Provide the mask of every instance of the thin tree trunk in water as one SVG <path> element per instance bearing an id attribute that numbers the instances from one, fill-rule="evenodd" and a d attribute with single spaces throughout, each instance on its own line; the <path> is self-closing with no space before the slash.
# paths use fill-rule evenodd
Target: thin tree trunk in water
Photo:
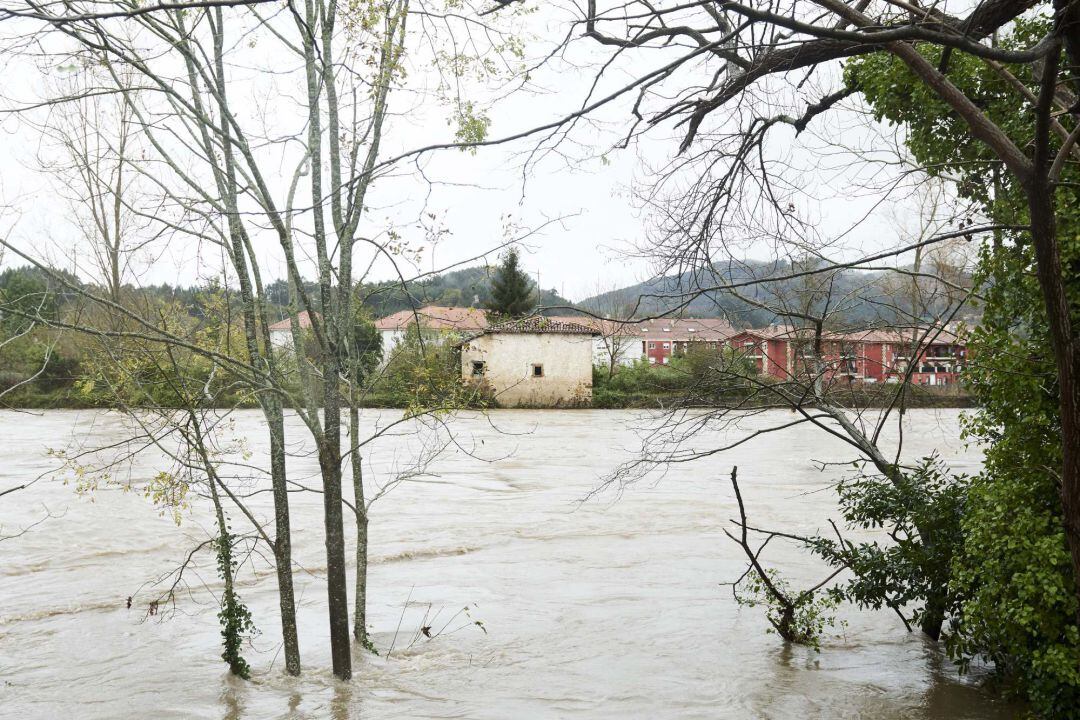
<path id="1" fill-rule="evenodd" d="M 325 44 L 316 51 L 314 30 L 321 22 L 332 22 L 334 11 L 316 12 L 316 0 L 307 0 L 304 4 L 304 31 L 303 50 L 307 83 L 308 135 L 308 151 L 311 159 L 312 235 L 316 249 L 322 318 L 312 317 L 313 324 L 322 323 L 322 339 L 319 344 L 324 422 L 318 449 L 323 489 L 329 625 L 333 673 L 341 680 L 351 679 L 351 647 L 345 561 L 342 503 L 340 379 L 342 340 L 334 294 L 334 281 L 324 217 L 323 158 L 321 96 L 324 89 L 320 76 L 326 69 L 320 65 L 333 62 L 330 48 Z M 343 273 L 337 278 L 348 286 L 338 289 L 342 292 L 351 292 L 351 279 Z M 336 197 L 336 186 L 330 196 Z"/>
<path id="2" fill-rule="evenodd" d="M 220 134 L 223 139 L 221 157 L 225 167 L 212 166 L 216 185 L 228 211 L 229 249 L 240 290 L 244 335 L 250 362 L 264 365 L 272 374 L 276 368 L 264 305 L 257 302 L 256 292 L 261 298 L 263 293 L 258 273 L 257 259 L 252 255 L 249 268 L 244 239 L 246 234 L 242 223 L 237 200 L 237 177 L 228 106 L 224 56 L 224 15 L 220 10 L 214 14 L 213 51 L 214 81 L 217 91 L 215 100 L 220 107 Z M 279 600 L 287 673 L 294 675 L 300 674 L 300 663 L 294 594 L 291 570 L 291 538 L 284 452 L 284 427 L 281 400 L 271 392 L 260 392 L 256 393 L 270 432 L 272 493 L 275 506 L 275 525 L 274 552 L 279 592 Z M 207 128 L 202 125 L 200 133 L 207 156 L 213 156 L 215 145 Z M 198 88 L 195 64 L 190 59 L 186 62 L 190 88 Z M 192 103 L 197 109 L 202 107 L 199 93 L 192 91 Z M 258 335 L 261 328 L 264 348 L 260 348 Z"/>
<path id="3" fill-rule="evenodd" d="M 351 644 L 349 634 L 349 613 L 347 595 L 341 488 L 340 441 L 333 443 L 333 436 L 341 431 L 339 418 L 330 419 L 331 414 L 337 414 L 338 408 L 328 406 L 337 403 L 336 397 L 332 400 L 327 392 L 325 412 L 327 419 L 323 446 L 320 450 L 320 462 L 323 479 L 327 566 L 327 583 L 331 650 L 334 674 L 342 680 L 351 678 Z"/>
<path id="4" fill-rule="evenodd" d="M 368 561 L 368 520 L 366 511 L 358 513 L 356 521 L 357 533 L 356 562 L 357 566 L 356 585 L 354 635 L 359 644 L 369 650 L 374 650 L 367 635 L 366 622 L 366 592 Z"/>
<path id="5" fill-rule="evenodd" d="M 265 409 L 270 435 L 271 475 L 275 514 L 275 544 L 273 549 L 276 568 L 286 672 L 291 675 L 299 675 L 301 670 L 293 581 L 291 565 L 291 527 L 286 478 L 283 411 L 279 399 L 269 399 Z"/>
<path id="6" fill-rule="evenodd" d="M 343 681 L 351 678 L 351 650 L 342 503 L 340 363 L 336 328 L 328 321 L 324 326 L 327 341 L 322 358 L 324 418 L 323 436 L 319 448 L 320 465 L 323 484 L 325 537 L 327 562 L 327 584 L 331 650 L 334 674 Z M 328 299 L 331 291 L 329 273 L 325 271 L 322 284 L 323 306 L 326 310 L 324 317 L 333 318 L 332 307 Z M 321 263 L 326 268 L 326 261 L 322 258 Z"/>
<path id="7" fill-rule="evenodd" d="M 354 361 L 354 370 L 350 408 L 350 443 L 356 529 L 357 536 L 355 554 L 356 566 L 354 624 L 354 637 L 362 647 L 374 650 L 367 636 L 366 623 L 366 595 L 368 552 L 368 521 L 363 484 L 362 459 L 359 453 L 359 413 L 357 405 L 357 372 L 359 363 Z"/>
<path id="8" fill-rule="evenodd" d="M 921 631 L 932 640 L 936 641 L 940 640 L 941 630 L 944 620 L 944 613 L 945 595 L 944 590 L 938 591 L 936 590 L 929 593 L 926 599 L 926 607 L 920 627 Z"/>

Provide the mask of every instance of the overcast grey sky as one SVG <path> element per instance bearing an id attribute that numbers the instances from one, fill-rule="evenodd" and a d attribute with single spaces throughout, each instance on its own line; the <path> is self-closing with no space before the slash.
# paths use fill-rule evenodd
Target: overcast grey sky
<path id="1" fill-rule="evenodd" d="M 376 185 L 364 230 L 373 233 L 392 226 L 417 246 L 424 246 L 416 269 L 426 271 L 458 263 L 501 243 L 508 223 L 524 231 L 547 225 L 526 241 L 525 265 L 543 284 L 576 301 L 595 292 L 641 281 L 651 275 L 650 263 L 633 255 L 650 230 L 649 213 L 641 209 L 632 189 L 648 180 L 648 168 L 662 166 L 677 148 L 677 129 L 662 126 L 625 150 L 610 150 L 627 129 L 630 97 L 594 114 L 590 123 L 579 125 L 554 153 L 547 153 L 524 169 L 525 162 L 537 141 L 531 138 L 470 153 L 452 149 L 424 155 Z M 10 116 L 0 121 L 0 204 L 6 208 L 0 220 L 0 231 L 23 246 L 50 255 L 55 263 L 70 267 L 70 248 L 79 246 L 79 235 L 55 189 L 55 178 L 40 169 L 41 139 L 31 127 Z M 873 250 L 895 240 L 909 207 L 891 202 L 874 210 L 877 194 L 855 192 L 866 180 L 851 178 L 841 162 L 832 168 L 828 162 L 808 175 L 799 210 L 826 235 L 844 235 L 839 254 Z M 576 40 L 566 54 L 535 71 L 527 90 L 517 91 L 489 107 L 491 137 L 504 137 L 556 119 L 580 107 L 608 50 L 586 40 Z M 413 67 L 407 89 L 392 96 L 393 117 L 384 155 L 451 140 L 454 132 L 446 120 L 452 110 L 424 93 L 435 80 L 421 67 Z M 172 242 L 154 252 L 155 261 L 138 270 L 141 283 L 192 283 L 208 271 L 196 265 L 197 250 L 189 244 Z M 567 30 L 564 11 L 535 14 L 530 20 L 527 56 L 542 58 Z M 10 62 L 7 95 L 30 100 L 44 92 L 33 62 L 25 61 L 21 68 Z M 610 90 L 661 60 L 632 55 L 607 70 L 599 86 Z M 825 128 L 825 135 L 850 133 L 852 145 L 866 144 L 869 135 L 854 121 Z M 273 238 L 267 238 L 267 273 L 281 278 L 284 265 L 275 260 Z M 770 258 L 773 246 L 748 243 L 738 250 L 749 257 Z M 417 219 L 447 231 L 435 245 L 427 242 Z M 376 265 L 373 275 L 379 280 L 392 277 L 389 265 Z M 282 161 L 280 184 L 291 175 L 292 166 Z M 796 165 L 811 157 L 805 150 L 794 150 Z M 252 102 L 257 105 L 263 91 L 253 85 Z"/>

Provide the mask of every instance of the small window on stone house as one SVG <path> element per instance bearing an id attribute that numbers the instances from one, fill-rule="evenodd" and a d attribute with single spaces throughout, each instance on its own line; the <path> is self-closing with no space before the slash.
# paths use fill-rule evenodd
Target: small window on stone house
<path id="1" fill-rule="evenodd" d="M 543 377 L 543 364 L 532 364 L 532 377 Z"/>
<path id="2" fill-rule="evenodd" d="M 472 377 L 482 377 L 484 374 L 486 365 L 484 361 L 472 361 Z"/>

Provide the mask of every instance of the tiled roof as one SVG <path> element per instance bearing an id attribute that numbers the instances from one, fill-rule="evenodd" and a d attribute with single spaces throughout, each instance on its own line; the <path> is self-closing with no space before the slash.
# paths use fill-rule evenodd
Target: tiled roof
<path id="1" fill-rule="evenodd" d="M 299 324 L 302 329 L 310 329 L 312 326 L 311 319 L 307 311 L 301 311 L 297 317 Z M 286 318 L 271 325 L 267 328 L 272 331 L 289 330 L 291 329 L 291 325 L 290 318 Z"/>
<path id="2" fill-rule="evenodd" d="M 524 334 L 573 334 L 596 335 L 600 334 L 599 330 L 583 323 L 560 318 L 553 318 L 541 316 L 533 316 L 525 318 L 497 324 L 490 327 L 480 334 L 493 333 Z"/>
<path id="3" fill-rule="evenodd" d="M 472 331 L 481 330 L 487 327 L 488 323 L 484 309 L 428 305 L 417 310 L 403 310 L 375 321 L 376 328 L 383 330 L 402 330 L 416 323 L 418 317 L 422 327 L 426 329 Z"/>
<path id="4" fill-rule="evenodd" d="M 897 343 L 911 344 L 914 335 L 919 338 L 920 343 L 930 342 L 955 344 L 964 342 L 957 334 L 945 328 L 909 327 L 839 330 L 826 330 L 822 335 L 823 341 L 834 342 Z M 800 328 L 783 325 L 775 325 L 764 328 L 751 328 L 740 331 L 736 334 L 764 339 L 797 340 L 812 340 L 814 332 L 811 328 Z"/>
<path id="5" fill-rule="evenodd" d="M 739 332 L 726 320 L 721 318 L 681 318 L 675 319 L 661 318 L 659 319 L 637 322 L 632 334 L 643 339 L 683 341 L 703 340 L 708 341 L 725 341 Z"/>
<path id="6" fill-rule="evenodd" d="M 642 339 L 684 341 L 702 340 L 709 341 L 724 341 L 739 332 L 727 320 L 719 318 L 663 318 L 651 320 L 623 320 L 596 318 L 589 316 L 560 316 L 548 318 L 552 320 L 581 324 L 592 328 L 600 334 L 607 336 L 620 335 Z"/>
<path id="7" fill-rule="evenodd" d="M 850 341 L 858 341 L 876 343 L 912 343 L 913 339 L 917 339 L 919 343 L 940 344 L 957 344 L 965 342 L 958 334 L 947 328 L 919 327 L 909 327 L 911 328 L 875 329 L 837 334 Z"/>
<path id="8" fill-rule="evenodd" d="M 593 329 L 598 333 L 605 336 L 616 335 L 636 335 L 638 321 L 632 320 L 626 321 L 594 317 L 586 315 L 579 316 L 548 316 L 547 320 L 582 325 Z"/>
<path id="9" fill-rule="evenodd" d="M 784 324 L 776 324 L 760 328 L 747 328 L 736 331 L 735 335 L 745 335 L 762 339 L 792 339 L 805 337 L 809 331 L 807 329 Z"/>

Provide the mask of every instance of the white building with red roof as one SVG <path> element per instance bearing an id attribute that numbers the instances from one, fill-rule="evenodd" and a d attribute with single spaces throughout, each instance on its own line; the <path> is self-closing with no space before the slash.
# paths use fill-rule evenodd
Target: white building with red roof
<path id="1" fill-rule="evenodd" d="M 484 309 L 429 305 L 414 310 L 410 309 L 397 312 L 375 321 L 375 325 L 382 337 L 382 345 L 384 357 L 388 357 L 394 346 L 403 340 L 410 328 L 416 327 L 433 338 L 445 337 L 453 335 L 462 336 L 480 331 L 488 327 L 487 313 Z"/>
<path id="2" fill-rule="evenodd" d="M 278 322 L 271 324 L 268 329 L 270 337 L 271 345 L 275 348 L 281 350 L 291 350 L 294 345 L 290 318 L 286 318 Z M 309 330 L 312 326 L 311 317 L 307 311 L 301 311 L 297 317 L 298 323 L 301 330 Z"/>

